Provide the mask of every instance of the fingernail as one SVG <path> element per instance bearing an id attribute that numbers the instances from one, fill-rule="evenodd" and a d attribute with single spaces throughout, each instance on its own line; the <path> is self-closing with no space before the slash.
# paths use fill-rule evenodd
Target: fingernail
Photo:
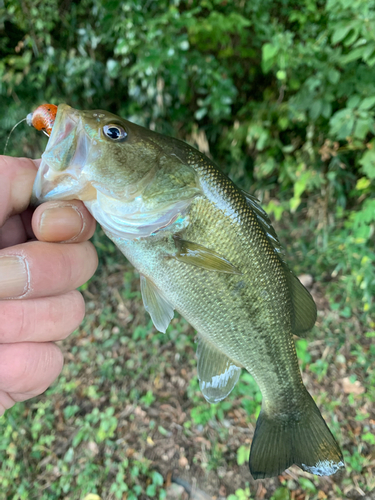
<path id="1" fill-rule="evenodd" d="M 25 294 L 28 288 L 28 274 L 26 262 L 21 256 L 0 256 L 0 299 L 15 298 Z"/>
<path id="2" fill-rule="evenodd" d="M 76 237 L 81 233 L 83 226 L 83 220 L 79 211 L 72 207 L 67 206 L 65 207 L 57 207 L 46 209 L 41 216 L 39 229 L 43 240 L 51 242 L 58 242 L 70 240 Z"/>

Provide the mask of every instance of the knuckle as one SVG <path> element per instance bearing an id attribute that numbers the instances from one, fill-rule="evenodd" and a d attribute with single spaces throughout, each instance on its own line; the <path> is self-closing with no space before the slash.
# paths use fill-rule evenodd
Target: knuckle
<path id="1" fill-rule="evenodd" d="M 0 376 L 0 383 L 1 389 L 9 393 L 34 394 L 39 394 L 44 391 L 57 376 L 61 370 L 63 362 L 62 354 L 56 345 L 51 343 L 47 344 L 22 343 L 17 345 L 13 344 L 6 346 L 2 346 Z"/>

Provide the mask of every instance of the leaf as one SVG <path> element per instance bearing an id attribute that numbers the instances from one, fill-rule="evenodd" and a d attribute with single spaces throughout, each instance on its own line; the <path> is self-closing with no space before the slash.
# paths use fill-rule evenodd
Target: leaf
<path id="1" fill-rule="evenodd" d="M 332 117 L 330 121 L 330 133 L 338 139 L 338 140 L 345 139 L 349 136 L 351 136 L 355 122 L 353 112 L 351 109 L 346 108 L 335 113 Z"/>
<path id="2" fill-rule="evenodd" d="M 150 495 L 148 496 L 153 497 L 156 495 L 156 486 L 153 484 L 148 485 L 148 486 L 146 490 L 146 495 Z"/>
<path id="3" fill-rule="evenodd" d="M 162 486 L 164 482 L 163 476 L 158 472 L 157 471 L 153 471 L 152 475 L 152 479 L 154 484 L 160 486 Z"/>
<path id="4" fill-rule="evenodd" d="M 269 43 L 267 43 L 263 45 L 262 50 L 262 60 L 265 62 L 269 61 L 271 59 L 276 55 L 278 51 L 278 47 L 276 45 Z"/>
<path id="5" fill-rule="evenodd" d="M 312 120 L 316 120 L 320 115 L 323 107 L 323 102 L 320 100 L 314 100 L 310 108 L 310 116 Z"/>
<path id="6" fill-rule="evenodd" d="M 356 122 L 353 134 L 356 138 L 363 140 L 366 136 L 370 130 L 371 125 L 371 121 L 368 117 L 368 119 L 363 119 L 359 118 Z"/>
<path id="7" fill-rule="evenodd" d="M 371 180 L 375 179 L 375 149 L 369 149 L 369 150 L 365 152 L 359 162 L 362 166 L 362 172 Z M 375 141 L 374 140 L 369 144 L 373 145 Z"/>
<path id="8" fill-rule="evenodd" d="M 322 116 L 327 119 L 331 117 L 332 113 L 332 106 L 330 102 L 326 101 L 324 101 L 323 106 L 321 113 Z"/>
<path id="9" fill-rule="evenodd" d="M 354 394 L 359 395 L 364 393 L 365 389 L 358 380 L 351 382 L 350 377 L 346 377 L 342 379 L 342 382 L 344 393 L 349 394 Z"/>
<path id="10" fill-rule="evenodd" d="M 352 23 L 347 23 L 349 24 L 341 24 L 336 30 L 331 37 L 331 43 L 334 45 L 343 40 L 352 28 Z"/>
<path id="11" fill-rule="evenodd" d="M 195 112 L 195 116 L 196 120 L 200 121 L 207 113 L 207 111 L 208 111 L 206 107 L 201 107 L 203 108 L 200 108 Z"/>
<path id="12" fill-rule="evenodd" d="M 365 177 L 359 178 L 356 184 L 356 189 L 359 190 L 364 190 L 371 186 L 371 181 L 367 178 Z"/>
<path id="13" fill-rule="evenodd" d="M 348 99 L 347 104 L 347 108 L 353 109 L 358 107 L 360 103 L 361 99 L 361 98 L 358 94 L 354 94 Z"/>
<path id="14" fill-rule="evenodd" d="M 239 466 L 243 465 L 243 464 L 248 462 L 249 458 L 249 453 L 250 451 L 248 446 L 244 445 L 243 445 L 239 447 L 237 451 L 237 462 Z"/>
<path id="15" fill-rule="evenodd" d="M 300 485 L 301 485 L 303 489 L 305 489 L 310 492 L 316 492 L 316 488 L 312 481 L 307 478 L 301 477 L 299 479 Z"/>
<path id="16" fill-rule="evenodd" d="M 371 97 L 366 97 L 360 104 L 358 108 L 358 109 L 365 110 L 371 109 L 375 104 L 375 96 L 369 96 Z"/>
<path id="17" fill-rule="evenodd" d="M 263 45 L 262 50 L 262 66 L 265 73 L 266 73 L 270 70 L 273 65 L 273 64 L 275 57 L 279 50 L 278 46 L 274 44 L 268 43 L 267 43 Z"/>
<path id="18" fill-rule="evenodd" d="M 350 62 L 354 61 L 363 57 L 365 48 L 363 47 L 359 47 L 355 49 L 354 49 L 347 54 L 341 57 L 340 60 L 341 64 L 344 65 L 348 64 Z"/>
<path id="19" fill-rule="evenodd" d="M 362 435 L 362 440 L 372 445 L 375 445 L 375 436 L 370 432 L 368 432 Z"/>
<path id="20" fill-rule="evenodd" d="M 341 73 L 337 70 L 333 68 L 332 68 L 328 71 L 327 76 L 328 80 L 333 84 L 337 84 L 340 79 L 340 77 Z"/>
<path id="21" fill-rule="evenodd" d="M 279 487 L 274 493 L 272 497 L 271 496 L 271 500 L 288 500 L 290 499 L 290 495 L 288 489 L 285 487 Z"/>

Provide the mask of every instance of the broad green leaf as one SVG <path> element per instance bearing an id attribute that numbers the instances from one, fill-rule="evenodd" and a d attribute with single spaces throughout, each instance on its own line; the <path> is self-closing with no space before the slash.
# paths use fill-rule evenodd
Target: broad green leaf
<path id="1" fill-rule="evenodd" d="M 149 497 L 154 497 L 156 494 L 156 486 L 153 484 L 151 484 L 147 486 L 146 491 L 146 495 L 151 496 Z"/>
<path id="2" fill-rule="evenodd" d="M 371 125 L 371 121 L 369 117 L 368 119 L 358 119 L 356 122 L 353 134 L 356 138 L 360 139 L 364 139 L 368 133 L 370 129 Z"/>
<path id="3" fill-rule="evenodd" d="M 332 106 L 330 102 L 324 101 L 321 113 L 324 118 L 330 118 L 332 114 Z"/>
<path id="4" fill-rule="evenodd" d="M 372 108 L 375 104 L 375 95 L 373 96 L 367 97 L 364 99 L 362 101 L 359 106 L 359 109 L 363 110 L 367 110 Z"/>
<path id="5" fill-rule="evenodd" d="M 368 178 L 364 177 L 363 177 L 359 179 L 356 184 L 356 189 L 359 190 L 364 190 L 368 188 L 371 184 L 371 182 Z"/>
<path id="6" fill-rule="evenodd" d="M 360 96 L 355 94 L 350 97 L 347 102 L 347 108 L 357 108 L 361 101 L 361 97 Z"/>
<path id="7" fill-rule="evenodd" d="M 365 49 L 364 47 L 359 47 L 357 48 L 352 50 L 347 54 L 343 56 L 341 56 L 340 61 L 341 65 L 345 65 L 351 62 L 361 58 L 363 57 Z"/>
<path id="8" fill-rule="evenodd" d="M 263 45 L 262 50 L 263 61 L 267 61 L 272 58 L 276 55 L 279 49 L 275 44 L 267 43 Z"/>
<path id="9" fill-rule="evenodd" d="M 248 462 L 249 458 L 250 449 L 248 445 L 243 445 L 239 447 L 237 451 L 237 462 L 240 466 Z"/>
<path id="10" fill-rule="evenodd" d="M 375 144 L 375 140 L 374 140 L 369 144 L 373 147 L 372 148 L 365 152 L 359 162 L 362 166 L 362 172 L 371 180 L 375 179 L 375 148 L 374 150 Z"/>
<path id="11" fill-rule="evenodd" d="M 275 57 L 279 50 L 279 48 L 276 44 L 267 43 L 263 45 L 262 50 L 262 65 L 265 72 L 268 72 L 271 68 L 273 66 L 273 62 Z"/>
<path id="12" fill-rule="evenodd" d="M 350 136 L 351 136 L 355 122 L 354 114 L 352 110 L 346 108 L 335 113 L 332 117 L 330 121 L 330 131 L 331 135 L 335 137 L 335 139 L 341 140 L 345 139 Z"/>
<path id="13" fill-rule="evenodd" d="M 344 24 L 338 25 L 337 29 L 334 32 L 331 38 L 331 41 L 334 45 L 343 40 L 352 28 L 352 23 L 350 22 L 346 24 Z"/>
<path id="14" fill-rule="evenodd" d="M 314 100 L 310 108 L 310 116 L 312 120 L 316 120 L 320 115 L 323 107 L 323 102 L 320 100 Z"/>
<path id="15" fill-rule="evenodd" d="M 332 68 L 328 71 L 327 76 L 329 81 L 333 84 L 337 84 L 340 78 L 340 72 L 337 70 L 333 68 Z"/>

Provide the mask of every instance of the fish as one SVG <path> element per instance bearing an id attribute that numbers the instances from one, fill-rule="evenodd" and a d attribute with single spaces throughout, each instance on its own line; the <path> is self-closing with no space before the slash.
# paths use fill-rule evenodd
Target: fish
<path id="1" fill-rule="evenodd" d="M 197 367 L 200 389 L 208 403 L 216 403 L 227 397 L 236 384 L 243 368 L 253 376 L 262 394 L 262 404 L 250 449 L 249 468 L 254 479 L 277 476 L 293 464 L 312 474 L 332 475 L 345 466 L 340 448 L 303 383 L 292 335 L 303 336 L 313 328 L 317 313 L 313 298 L 287 265 L 282 247 L 268 216 L 254 197 L 236 186 L 209 158 L 185 142 L 159 134 L 103 110 L 77 110 L 61 103 L 52 121 L 53 128 L 33 186 L 33 202 L 40 203 L 51 200 L 81 199 L 109 237 L 139 272 L 143 304 L 158 331 L 165 332 L 176 310 L 197 330 Z"/>

